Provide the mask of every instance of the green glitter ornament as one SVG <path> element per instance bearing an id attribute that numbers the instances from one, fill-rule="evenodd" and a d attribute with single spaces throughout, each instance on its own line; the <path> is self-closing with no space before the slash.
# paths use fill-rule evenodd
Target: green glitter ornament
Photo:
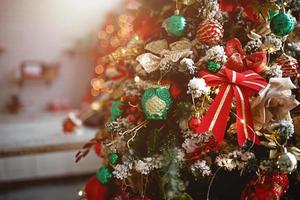
<path id="1" fill-rule="evenodd" d="M 123 103 L 121 100 L 117 100 L 119 101 L 115 101 L 112 103 L 111 114 L 111 118 L 112 120 L 116 120 L 117 118 L 121 116 L 123 111 L 119 109 L 119 106 L 124 104 Z"/>
<path id="2" fill-rule="evenodd" d="M 271 31 L 276 35 L 280 36 L 284 36 L 288 34 L 294 30 L 294 21 L 293 17 L 289 14 L 283 13 L 278 13 L 278 14 L 272 17 L 270 24 Z"/>
<path id="3" fill-rule="evenodd" d="M 112 178 L 112 176 L 113 178 L 112 173 L 107 167 L 103 166 L 101 167 L 100 167 L 96 174 L 97 179 L 103 184 L 107 184 Z"/>
<path id="4" fill-rule="evenodd" d="M 119 161 L 119 155 L 115 153 L 111 153 L 108 158 L 108 159 L 110 163 L 110 164 L 114 165 L 118 163 Z"/>
<path id="5" fill-rule="evenodd" d="M 213 60 L 211 60 L 208 62 L 207 69 L 208 71 L 212 72 L 216 72 L 220 70 L 221 69 L 221 65 L 217 63 Z"/>
<path id="6" fill-rule="evenodd" d="M 174 15 L 170 17 L 167 20 L 166 24 L 166 28 L 167 32 L 174 36 L 180 37 L 181 36 L 182 36 L 185 30 L 186 26 L 186 20 L 183 16 L 179 15 Z"/>
<path id="7" fill-rule="evenodd" d="M 172 100 L 171 95 L 169 91 L 166 87 L 159 87 L 155 88 L 151 88 L 146 90 L 141 100 L 142 104 L 142 107 L 147 119 L 150 120 L 162 120 L 166 119 L 167 115 L 168 112 L 171 106 L 173 101 Z"/>

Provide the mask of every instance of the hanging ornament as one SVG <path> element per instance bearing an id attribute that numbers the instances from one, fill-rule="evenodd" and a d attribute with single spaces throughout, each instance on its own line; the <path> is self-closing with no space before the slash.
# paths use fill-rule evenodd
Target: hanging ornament
<path id="1" fill-rule="evenodd" d="M 114 120 L 115 120 L 122 115 L 122 110 L 120 109 L 123 104 L 124 103 L 120 100 L 116 101 L 115 100 L 112 104 L 111 115 L 111 119 Z"/>
<path id="2" fill-rule="evenodd" d="M 201 125 L 200 113 L 198 112 L 193 116 L 191 117 L 188 123 L 190 130 L 194 131 L 195 133 L 196 131 L 199 127 L 200 123 Z"/>
<path id="3" fill-rule="evenodd" d="M 96 177 L 97 176 L 92 176 L 87 182 L 84 189 L 85 195 L 87 200 L 106 200 L 108 197 L 109 188 L 105 185 L 101 184 Z"/>
<path id="4" fill-rule="evenodd" d="M 105 184 L 109 182 L 112 178 L 112 174 L 110 170 L 107 167 L 103 166 L 101 167 L 100 167 L 96 174 L 97 179 L 103 184 Z"/>
<path id="5" fill-rule="evenodd" d="M 257 200 L 264 200 L 268 199 L 273 200 L 279 200 L 284 196 L 288 189 L 289 185 L 289 180 L 287 175 L 282 173 L 273 173 L 261 172 L 263 173 L 259 176 L 254 178 L 247 184 L 242 193 L 240 200 L 250 200 L 248 199 Z"/>
<path id="6" fill-rule="evenodd" d="M 162 120 L 166 119 L 167 115 L 168 112 L 172 104 L 172 100 L 171 95 L 169 91 L 166 87 L 162 87 L 151 88 L 146 90 L 142 98 L 142 107 L 147 119 L 152 120 Z"/>
<path id="7" fill-rule="evenodd" d="M 292 173 L 297 167 L 297 160 L 294 154 L 287 152 L 287 149 L 285 148 L 284 147 L 282 153 L 278 156 L 277 165 L 278 168 L 285 173 Z"/>
<path id="8" fill-rule="evenodd" d="M 180 16 L 178 11 L 176 14 L 168 18 L 166 22 L 166 29 L 168 33 L 174 36 L 178 37 L 182 36 L 185 30 L 186 26 L 186 19 L 181 14 Z"/>
<path id="9" fill-rule="evenodd" d="M 212 72 L 216 72 L 220 70 L 221 69 L 221 65 L 220 64 L 215 62 L 214 60 L 210 60 L 208 63 L 207 68 L 208 71 Z"/>
<path id="10" fill-rule="evenodd" d="M 223 37 L 224 33 L 224 30 L 222 24 L 218 22 L 219 21 L 213 19 L 209 19 L 209 20 L 204 21 L 198 25 L 197 36 L 198 41 L 208 45 L 211 45 L 219 43 Z"/>
<path id="11" fill-rule="evenodd" d="M 277 58 L 275 62 L 279 65 L 281 66 L 282 74 L 283 77 L 289 77 L 293 80 L 297 78 L 299 65 L 297 60 L 294 58 L 285 54 L 283 54 L 278 58 Z"/>
<path id="12" fill-rule="evenodd" d="M 119 155 L 116 153 L 111 153 L 108 158 L 109 162 L 110 162 L 110 164 L 114 165 L 118 163 L 120 159 Z"/>
<path id="13" fill-rule="evenodd" d="M 185 17 L 184 18 L 181 14 L 180 16 L 179 6 L 180 8 L 179 0 L 176 0 L 176 9 L 174 15 L 168 18 L 166 22 L 166 27 L 167 32 L 173 36 L 179 37 L 182 36 L 186 28 L 186 24 L 187 25 Z"/>
<path id="14" fill-rule="evenodd" d="M 294 30 L 294 20 L 292 16 L 292 15 L 286 13 L 282 13 L 282 12 L 272 17 L 270 24 L 271 31 L 276 35 L 280 36 L 284 36 L 290 33 Z"/>

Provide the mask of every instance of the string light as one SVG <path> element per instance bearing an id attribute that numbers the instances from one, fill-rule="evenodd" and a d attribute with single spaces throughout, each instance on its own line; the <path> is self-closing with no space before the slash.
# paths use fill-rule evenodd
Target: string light
<path id="1" fill-rule="evenodd" d="M 134 80 L 135 82 L 139 82 L 140 81 L 140 77 L 139 76 L 135 76 Z"/>
<path id="2" fill-rule="evenodd" d="M 81 189 L 78 193 L 78 196 L 82 197 L 84 193 Z"/>
<path id="3" fill-rule="evenodd" d="M 95 69 L 95 73 L 99 75 L 103 73 L 104 71 L 104 67 L 100 64 L 96 66 Z"/>

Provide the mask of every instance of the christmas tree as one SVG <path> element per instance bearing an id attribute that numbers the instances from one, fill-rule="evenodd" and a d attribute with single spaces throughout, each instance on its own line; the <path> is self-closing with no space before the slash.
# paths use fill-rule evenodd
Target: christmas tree
<path id="1" fill-rule="evenodd" d="M 105 101 L 106 109 L 108 104 L 112 109 L 105 126 L 76 155 L 76 160 L 80 161 L 96 145 L 104 164 L 89 180 L 80 194 L 82 198 L 90 200 L 111 199 L 159 200 L 164 199 L 225 199 L 296 199 L 299 194 L 299 179 L 297 163 L 300 158 L 300 120 L 298 104 L 299 70 L 298 61 L 300 57 L 299 26 L 296 22 L 299 18 L 300 2 L 292 0 L 247 0 L 185 0 L 169 1 L 154 0 L 150 1 L 129 2 L 133 5 L 128 11 L 132 17 L 132 32 L 127 44 L 100 58 L 104 67 L 103 71 L 115 69 L 114 76 L 107 76 L 102 86 L 104 92 L 99 95 L 109 94 Z M 103 105 L 103 101 L 97 99 L 92 105 Z"/>

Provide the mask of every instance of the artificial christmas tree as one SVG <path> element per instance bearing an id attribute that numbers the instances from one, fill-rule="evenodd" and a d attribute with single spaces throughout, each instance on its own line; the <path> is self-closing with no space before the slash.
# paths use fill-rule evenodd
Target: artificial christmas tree
<path id="1" fill-rule="evenodd" d="M 293 58 L 299 54 L 299 35 L 292 35 L 292 31 L 299 28 L 293 15 L 299 13 L 299 1 L 253 0 L 249 1 L 213 0 L 156 1 L 140 1 L 140 8 L 129 11 L 136 16 L 131 39 L 127 45 L 101 58 L 101 62 L 116 66 L 121 65 L 125 75 L 120 79 L 107 79 L 107 85 L 110 89 L 109 101 L 115 101 L 112 105 L 111 117 L 106 124 L 106 129 L 102 129 L 76 156 L 78 161 L 85 156 L 93 145 L 100 145 L 103 164 L 95 176 L 101 184 L 107 184 L 109 197 L 101 199 L 229 199 L 278 199 L 282 198 L 295 199 L 300 195 L 299 190 L 297 161 L 300 157 L 299 140 L 299 114 L 298 101 L 299 57 Z M 86 199 L 94 199 L 87 189 Z M 159 23 L 163 28 L 156 28 Z"/>

